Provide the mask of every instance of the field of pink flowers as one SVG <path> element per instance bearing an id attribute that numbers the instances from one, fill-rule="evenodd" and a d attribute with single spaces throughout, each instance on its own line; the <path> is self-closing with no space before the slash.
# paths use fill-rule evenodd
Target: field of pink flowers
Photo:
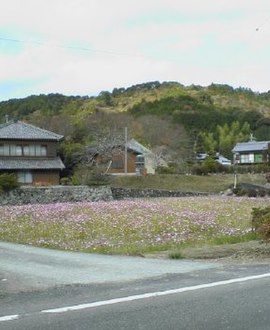
<path id="1" fill-rule="evenodd" d="M 247 238 L 251 231 L 251 212 L 253 207 L 263 207 L 270 202 L 270 198 L 220 197 L 199 197 L 152 199 L 144 199 L 104 202 L 48 204 L 44 205 L 4 206 L 0 207 L 0 240 L 6 241 L 60 249 L 104 253 L 118 253 L 129 254 L 165 250 L 175 248 L 184 243 L 193 242 L 206 242 L 219 239 L 224 240 L 231 238 L 243 239 Z"/>

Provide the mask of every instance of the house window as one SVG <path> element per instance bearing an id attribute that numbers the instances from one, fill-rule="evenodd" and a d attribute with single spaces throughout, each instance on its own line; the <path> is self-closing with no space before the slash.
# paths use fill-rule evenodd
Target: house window
<path id="1" fill-rule="evenodd" d="M 254 163 L 254 154 L 249 154 L 249 161 L 250 163 Z"/>
<path id="2" fill-rule="evenodd" d="M 248 163 L 248 155 L 247 155 L 243 154 L 245 155 L 241 155 L 240 159 L 241 161 L 241 163 Z"/>
<path id="3" fill-rule="evenodd" d="M 4 151 L 3 155 L 5 156 L 9 156 L 10 152 L 9 147 L 9 145 L 4 145 Z"/>
<path id="4" fill-rule="evenodd" d="M 30 154 L 30 150 L 29 145 L 25 145 L 24 147 L 23 145 L 23 152 L 24 156 L 29 156 Z"/>
<path id="5" fill-rule="evenodd" d="M 12 156 L 16 156 L 16 145 L 10 145 L 10 155 Z"/>
<path id="6" fill-rule="evenodd" d="M 242 155 L 241 156 L 241 163 L 254 163 L 254 154 L 244 154 Z"/>
<path id="7" fill-rule="evenodd" d="M 20 145 L 16 145 L 16 156 L 22 156 L 22 146 Z"/>
<path id="8" fill-rule="evenodd" d="M 112 169 L 122 169 L 124 168 L 124 164 L 123 160 L 114 160 L 112 163 Z"/>
<path id="9" fill-rule="evenodd" d="M 21 171 L 23 172 L 18 172 L 17 177 L 18 175 L 18 182 L 23 183 L 32 183 L 33 181 L 33 177 L 31 172 L 29 171 Z"/>
<path id="10" fill-rule="evenodd" d="M 12 145 L 14 144 L 8 145 L 2 145 L 4 144 L 0 145 L 0 156 L 44 156 L 42 157 L 47 156 L 47 146 L 45 145 L 23 145 L 25 146 L 19 145 Z"/>
<path id="11" fill-rule="evenodd" d="M 36 156 L 40 156 L 41 154 L 41 146 L 40 145 L 36 145 L 35 148 L 35 154 Z"/>
<path id="12" fill-rule="evenodd" d="M 35 156 L 35 145 L 30 145 L 29 148 L 29 156 Z"/>
<path id="13" fill-rule="evenodd" d="M 47 156 L 47 146 L 45 145 L 26 145 L 24 146 L 23 147 L 23 152 L 24 156 Z"/>
<path id="14" fill-rule="evenodd" d="M 41 156 L 47 156 L 47 146 L 43 145 L 41 145 Z"/>
<path id="15" fill-rule="evenodd" d="M 9 147 L 10 153 L 8 153 L 12 156 L 21 156 L 22 154 L 22 146 L 20 145 L 10 145 Z"/>

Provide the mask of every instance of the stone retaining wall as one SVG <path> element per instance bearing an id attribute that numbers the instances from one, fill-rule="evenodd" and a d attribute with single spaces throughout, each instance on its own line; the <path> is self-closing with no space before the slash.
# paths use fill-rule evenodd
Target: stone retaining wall
<path id="1" fill-rule="evenodd" d="M 34 204 L 39 203 L 44 204 L 62 202 L 71 202 L 94 201 L 108 201 L 113 199 L 112 193 L 110 187 L 99 187 L 77 186 L 61 186 L 39 187 L 25 186 L 11 191 L 7 193 L 0 193 L 0 205 L 11 205 Z"/>
<path id="2" fill-rule="evenodd" d="M 149 189 L 119 188 L 111 188 L 112 192 L 113 198 L 118 200 L 123 199 L 133 198 L 160 197 L 178 197 L 197 196 L 208 195 L 207 193 L 193 192 L 187 192 L 168 190 Z"/>
<path id="3" fill-rule="evenodd" d="M 208 195 L 205 193 L 197 193 L 174 191 L 151 189 L 141 189 L 119 188 L 112 188 L 103 186 L 101 187 L 75 186 L 58 186 L 42 187 L 24 186 L 6 193 L 0 193 L 0 205 L 12 205 L 35 204 L 39 203 L 43 204 L 67 202 L 79 202 L 88 201 L 92 202 L 97 201 L 107 201 L 133 198 L 162 197 L 182 197 L 191 196 Z"/>

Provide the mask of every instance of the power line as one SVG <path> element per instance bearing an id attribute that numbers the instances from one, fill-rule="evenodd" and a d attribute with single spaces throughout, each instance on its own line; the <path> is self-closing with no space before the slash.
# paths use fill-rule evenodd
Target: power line
<path id="1" fill-rule="evenodd" d="M 74 46 L 70 46 L 58 44 L 51 44 L 41 41 L 32 41 L 17 39 L 2 37 L 0 37 L 0 41 L 12 42 L 17 43 L 31 44 L 39 46 L 45 46 L 50 47 L 67 49 L 83 51 L 87 52 L 100 53 L 110 55 L 120 56 L 139 57 L 145 57 L 144 55 L 140 54 L 122 53 L 109 50 L 104 50 L 86 47 Z"/>
<path id="2" fill-rule="evenodd" d="M 5 41 L 11 42 L 22 43 L 29 43 L 41 45 L 44 43 L 37 41 L 30 41 L 15 39 L 0 37 L 0 40 Z"/>

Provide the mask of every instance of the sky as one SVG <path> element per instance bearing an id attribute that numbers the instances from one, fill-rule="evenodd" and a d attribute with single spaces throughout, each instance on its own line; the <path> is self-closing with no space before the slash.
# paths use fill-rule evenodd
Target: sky
<path id="1" fill-rule="evenodd" d="M 235 88 L 240 87 L 249 88 L 256 92 L 266 92 L 270 90 L 270 0 L 264 0 L 129 0 L 0 0 L 0 101 L 40 94 L 57 93 L 68 95 L 96 96 L 102 91 L 111 91 L 115 88 L 127 87 L 151 81 L 176 81 L 186 86 L 195 85 L 207 86 L 212 83 L 227 84 Z"/>

